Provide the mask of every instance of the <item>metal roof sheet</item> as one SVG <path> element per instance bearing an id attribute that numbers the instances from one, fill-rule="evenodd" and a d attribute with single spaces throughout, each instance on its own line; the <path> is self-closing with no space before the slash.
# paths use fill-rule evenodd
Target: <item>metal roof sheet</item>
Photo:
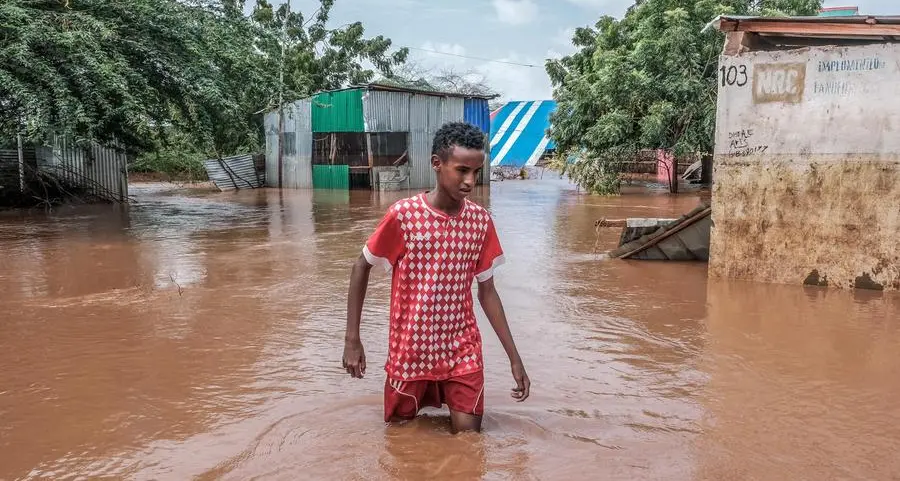
<path id="1" fill-rule="evenodd" d="M 880 26 L 893 26 L 900 25 L 900 15 L 880 16 L 863 15 L 847 16 L 795 16 L 775 17 L 728 15 L 719 15 L 702 28 L 702 33 L 712 28 L 725 31 L 732 30 L 734 25 L 747 24 L 747 31 L 753 31 L 753 24 L 784 24 L 785 28 L 783 33 L 792 33 L 788 24 L 803 24 L 805 28 L 801 31 L 795 32 L 799 34 L 812 35 L 817 35 L 816 29 L 828 26 L 866 26 L 876 30 Z M 847 36 L 857 36 L 864 33 L 847 32 Z M 723 24 L 729 27 L 723 28 Z M 822 32 L 823 35 L 829 32 Z"/>
<path id="2" fill-rule="evenodd" d="M 492 166 L 510 166 L 515 167 L 534 166 L 547 149 L 555 149 L 555 143 L 548 137 L 547 132 L 550 127 L 550 117 L 556 108 L 556 102 L 551 100 L 537 100 L 535 101 L 518 101 L 510 102 L 491 114 L 491 138 Z"/>

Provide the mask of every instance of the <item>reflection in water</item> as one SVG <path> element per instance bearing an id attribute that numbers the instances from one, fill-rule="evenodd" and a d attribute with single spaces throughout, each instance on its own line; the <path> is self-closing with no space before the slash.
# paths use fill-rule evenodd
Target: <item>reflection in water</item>
<path id="1" fill-rule="evenodd" d="M 509 261 L 496 279 L 535 388 L 525 405 L 510 400 L 511 376 L 502 349 L 484 318 L 487 384 L 485 434 L 450 436 L 445 413 L 437 411 L 404 426 L 387 427 L 380 423 L 389 282 L 384 273 L 373 274 L 362 329 L 371 369 L 365 380 L 351 380 L 339 369 L 349 268 L 366 237 L 397 193 L 262 190 L 222 194 L 193 193 L 152 186 L 135 187 L 139 203 L 128 208 L 78 207 L 52 213 L 0 213 L 0 301 L 3 307 L 0 349 L 0 479 L 74 479 L 106 476 L 131 479 L 684 479 L 893 479 L 900 471 L 894 452 L 900 451 L 900 351 L 900 297 L 786 287 L 706 282 L 706 265 L 608 260 L 597 252 L 615 245 L 618 229 L 593 230 L 595 219 L 637 216 L 675 217 L 695 207 L 698 197 L 634 194 L 611 199 L 582 196 L 560 181 L 507 181 L 495 184 L 490 198 L 475 196 L 493 211 Z"/>

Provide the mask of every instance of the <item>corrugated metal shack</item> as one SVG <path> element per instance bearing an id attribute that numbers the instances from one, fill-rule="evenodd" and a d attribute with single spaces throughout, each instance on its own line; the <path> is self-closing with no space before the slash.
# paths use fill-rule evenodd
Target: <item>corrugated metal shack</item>
<path id="1" fill-rule="evenodd" d="M 430 165 L 432 143 L 435 132 L 447 121 L 467 121 L 481 128 L 487 139 L 490 129 L 489 98 L 402 88 L 377 84 L 326 92 L 284 106 L 284 146 L 279 146 L 279 111 L 272 111 L 265 116 L 266 142 L 266 185 L 271 187 L 344 189 L 365 188 L 385 190 L 422 189 L 431 187 L 435 181 Z M 490 155 L 488 152 L 481 182 L 489 182 Z M 279 152 L 283 158 L 279 166 Z"/>
<path id="2" fill-rule="evenodd" d="M 12 147 L 0 150 L 0 187 L 6 194 L 6 199 L 13 199 L 15 192 L 38 198 L 46 192 L 46 183 L 52 183 L 84 200 L 112 202 L 128 202 L 127 167 L 127 157 L 125 153 L 115 149 L 104 147 L 98 144 L 78 145 L 62 137 L 56 136 L 49 144 L 40 146 L 22 145 L 22 161 L 20 165 L 18 147 Z"/>

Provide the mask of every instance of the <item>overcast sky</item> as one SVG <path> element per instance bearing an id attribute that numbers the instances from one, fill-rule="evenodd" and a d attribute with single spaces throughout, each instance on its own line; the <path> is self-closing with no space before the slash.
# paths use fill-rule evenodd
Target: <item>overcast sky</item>
<path id="1" fill-rule="evenodd" d="M 492 86 L 503 93 L 506 100 L 550 99 L 552 91 L 543 66 L 546 58 L 571 53 L 571 34 L 576 27 L 592 24 L 603 15 L 621 17 L 634 0 L 336 0 L 331 19 L 335 26 L 359 20 L 363 22 L 367 35 L 383 35 L 392 39 L 396 45 L 486 59 L 508 61 L 537 66 L 525 67 L 412 50 L 410 57 L 425 67 L 451 67 L 461 70 L 474 69 L 484 74 Z M 862 14 L 886 15 L 900 12 L 900 4 L 893 8 L 888 5 L 898 0 L 825 0 L 825 6 L 858 5 Z M 292 8 L 308 13 L 314 12 L 318 2 L 314 0 L 292 0 Z"/>

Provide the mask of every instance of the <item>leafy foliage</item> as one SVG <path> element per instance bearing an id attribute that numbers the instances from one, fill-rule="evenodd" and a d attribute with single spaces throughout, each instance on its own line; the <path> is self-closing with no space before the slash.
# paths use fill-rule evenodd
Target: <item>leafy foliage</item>
<path id="1" fill-rule="evenodd" d="M 16 131 L 19 124 L 24 123 L 28 137 L 38 138 L 52 132 L 105 142 L 117 140 L 134 147 L 146 147 L 153 127 L 174 122 L 197 132 L 216 117 L 236 115 L 238 106 L 225 87 L 221 48 L 212 39 L 227 30 L 241 30 L 242 25 L 224 16 L 220 10 L 188 3 L 165 0 L 138 0 L 130 2 L 109 2 L 101 0 L 6 0 L 0 7 L 0 119 L 4 132 Z"/>
<path id="2" fill-rule="evenodd" d="M 822 4 L 819 0 L 643 0 L 633 6 L 621 20 L 603 16 L 592 28 L 579 28 L 574 34 L 573 43 L 579 49 L 576 53 L 558 60 L 547 61 L 547 70 L 553 84 L 558 107 L 552 119 L 551 134 L 563 159 L 576 154 L 579 160 L 568 166 L 569 176 L 587 190 L 595 193 L 609 194 L 618 192 L 620 167 L 642 149 L 670 149 L 677 155 L 701 152 L 711 152 L 715 125 L 717 62 L 723 41 L 721 33 L 711 30 L 701 33 L 705 24 L 720 14 L 813 14 Z"/>
<path id="3" fill-rule="evenodd" d="M 308 19 L 300 12 L 289 11 L 286 3 L 276 8 L 267 0 L 258 0 L 252 16 L 253 22 L 269 34 L 257 43 L 266 61 L 266 66 L 270 71 L 278 72 L 281 57 L 282 39 L 284 43 L 284 65 L 285 99 L 302 98 L 319 91 L 336 89 L 348 85 L 364 84 L 372 81 L 378 73 L 391 77 L 393 68 L 404 63 L 408 55 L 408 50 L 404 48 L 391 52 L 392 41 L 382 36 L 364 38 L 364 26 L 359 22 L 332 29 L 327 26 L 334 0 L 320 0 L 320 7 Z M 374 69 L 364 66 L 365 62 L 372 65 Z"/>
<path id="4" fill-rule="evenodd" d="M 193 159 L 187 170 L 194 171 L 203 157 L 226 155 L 258 149 L 262 142 L 262 114 L 277 105 L 280 92 L 286 101 L 321 90 L 370 81 L 379 72 L 390 75 L 392 67 L 406 60 L 406 49 L 390 52 L 391 41 L 381 36 L 367 39 L 360 23 L 329 29 L 328 18 L 335 0 L 322 0 L 316 13 L 309 19 L 283 5 L 276 9 L 266 0 L 257 0 L 252 16 L 244 16 L 244 0 L 132 0 L 127 2 L 100 0 L 5 0 L 0 3 L 0 136 L 10 137 L 23 129 L 30 140 L 40 141 L 54 134 L 123 145 L 141 155 L 139 165 L 152 170 L 156 158 Z"/>

